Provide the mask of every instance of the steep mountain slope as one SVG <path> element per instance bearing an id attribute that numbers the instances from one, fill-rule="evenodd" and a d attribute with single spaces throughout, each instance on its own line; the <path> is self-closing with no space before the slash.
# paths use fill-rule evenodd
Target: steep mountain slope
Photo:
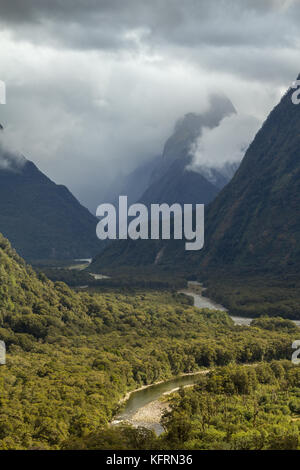
<path id="1" fill-rule="evenodd" d="M 232 321 L 225 312 L 197 311 L 181 298 L 170 292 L 133 292 L 77 293 L 61 282 L 51 283 L 42 272 L 38 275 L 12 250 L 8 241 L 0 235 L 0 340 L 5 341 L 7 353 L 6 365 L 0 367 L 0 450 L 45 449 L 84 448 L 80 441 L 83 436 L 91 436 L 93 432 L 99 433 L 102 449 L 112 445 L 119 446 L 118 431 L 112 442 L 111 427 L 106 425 L 114 418 L 119 401 L 131 390 L 205 367 L 213 368 L 234 362 L 256 363 L 262 360 L 290 359 L 290 346 L 297 332 L 290 322 L 265 320 L 251 328 L 234 328 Z M 134 443 L 145 443 L 145 429 L 135 436 L 133 429 L 123 427 Z M 282 444 L 282 432 L 278 438 Z M 293 365 L 285 360 L 290 369 Z M 285 398 L 287 392 L 285 379 Z"/>
<path id="2" fill-rule="evenodd" d="M 153 203 L 166 203 L 170 205 L 174 203 L 207 204 L 213 200 L 224 185 L 230 180 L 237 168 L 237 164 L 226 164 L 220 169 L 204 167 L 201 172 L 190 170 L 189 166 L 192 162 L 191 149 L 196 140 L 201 135 L 203 128 L 216 128 L 225 116 L 229 116 L 235 113 L 233 105 L 226 97 L 218 96 L 211 96 L 209 110 L 202 114 L 188 113 L 176 123 L 173 134 L 166 141 L 161 158 L 155 158 L 155 167 L 150 176 L 150 184 L 138 201 L 149 206 Z M 135 265 L 158 263 L 160 258 L 158 254 L 163 243 L 159 241 L 114 241 L 98 256 L 93 261 L 91 269 L 96 271 L 104 266 Z M 175 242 L 176 247 L 179 242 Z"/>
<path id="3" fill-rule="evenodd" d="M 288 90 L 280 102 L 273 110 L 249 147 L 242 162 L 233 179 L 221 192 L 206 210 L 205 231 L 205 247 L 199 252 L 185 252 L 182 242 L 131 242 L 130 247 L 120 244 L 117 251 L 119 256 L 113 262 L 121 264 L 131 264 L 132 260 L 141 261 L 134 264 L 143 264 L 146 256 L 141 253 L 148 251 L 151 256 L 146 257 L 148 264 L 155 263 L 159 252 L 159 264 L 180 267 L 186 270 L 199 271 L 207 268 L 246 269 L 264 269 L 272 273 L 278 269 L 298 270 L 300 263 L 300 135 L 300 106 L 292 103 L 291 96 L 294 90 Z M 98 264 L 105 265 L 108 260 L 113 260 L 112 246 L 98 258 Z"/>
<path id="4" fill-rule="evenodd" d="M 188 203 L 192 204 L 201 203 L 207 204 L 215 198 L 218 192 L 218 188 L 199 173 L 187 170 L 186 167 L 189 162 L 189 156 L 185 158 L 176 160 L 166 172 L 165 174 L 154 182 L 150 186 L 141 197 L 139 201 L 149 206 L 156 203 L 164 203 L 171 204 L 177 202 L 182 203 L 180 204 Z"/>
<path id="5" fill-rule="evenodd" d="M 61 316 L 71 308 L 74 312 L 76 309 L 76 303 L 72 301 L 77 297 L 74 292 L 61 283 L 58 288 L 42 274 L 40 279 L 35 272 L 16 252 L 11 246 L 8 240 L 0 233 L 0 295 L 1 299 L 0 310 L 0 316 L 1 338 L 6 340 L 4 329 L 8 329 L 14 325 L 14 330 L 21 333 L 21 328 L 15 327 L 18 321 L 23 321 L 24 328 L 22 332 L 34 335 L 35 332 L 26 330 L 26 325 L 32 321 L 32 327 L 37 326 L 37 320 L 46 326 L 48 318 L 47 315 Z M 61 295 L 69 294 L 69 302 L 68 306 L 61 303 Z M 36 314 L 36 323 L 34 324 L 34 314 Z M 47 309 L 42 312 L 42 308 Z M 46 316 L 43 315 L 47 312 Z"/>
<path id="6" fill-rule="evenodd" d="M 57 258 L 90 257 L 101 250 L 101 242 L 97 239 L 95 231 L 97 220 L 89 211 L 80 204 L 65 186 L 57 185 L 48 178 L 31 162 L 25 159 L 19 160 L 12 160 L 10 155 L 2 150 L 0 170 L 0 232 L 9 238 L 14 248 L 24 257 L 28 259 L 49 258 Z"/>
<path id="7" fill-rule="evenodd" d="M 196 140 L 201 135 L 204 128 L 213 128 L 217 127 L 225 116 L 228 116 L 236 112 L 231 102 L 226 97 L 218 96 L 211 96 L 209 109 L 202 114 L 188 113 L 176 123 L 173 133 L 165 144 L 162 156 L 151 176 L 150 184 L 140 199 L 140 201 L 148 205 L 152 203 L 172 203 L 176 202 L 183 203 L 202 203 L 206 204 L 213 200 L 219 191 L 220 187 L 208 176 L 207 171 L 197 172 L 188 168 L 192 161 L 191 149 Z"/>
<path id="8" fill-rule="evenodd" d="M 220 194 L 210 207 L 206 219 L 206 245 L 203 254 L 203 265 L 241 265 L 264 266 L 270 269 L 276 269 L 278 265 L 289 267 L 299 267 L 300 254 L 300 107 L 292 103 L 291 96 L 294 90 L 289 90 L 271 113 L 246 153 L 242 163 L 234 178 Z"/>
<path id="9" fill-rule="evenodd" d="M 188 168 L 193 159 L 191 152 L 192 147 L 201 134 L 204 128 L 212 129 L 218 126 L 224 117 L 232 115 L 236 112 L 231 102 L 226 97 L 214 95 L 210 97 L 209 109 L 202 114 L 188 113 L 176 123 L 172 135 L 166 140 L 161 157 L 155 157 L 139 166 L 132 172 L 114 185 L 112 193 L 108 195 L 108 201 L 117 202 L 119 195 L 127 195 L 129 204 L 139 201 L 148 205 L 152 203 L 189 203 L 202 202 L 206 204 L 215 198 L 220 189 L 230 180 L 239 165 L 225 164 L 223 168 L 203 167 L 196 171 Z"/>

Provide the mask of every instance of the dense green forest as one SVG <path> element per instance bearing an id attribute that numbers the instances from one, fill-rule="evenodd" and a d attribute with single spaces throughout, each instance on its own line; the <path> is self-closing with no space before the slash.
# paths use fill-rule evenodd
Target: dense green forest
<path id="1" fill-rule="evenodd" d="M 144 428 L 133 429 L 123 425 L 112 429 L 105 427 L 99 432 L 94 432 L 81 438 L 71 438 L 63 445 L 67 448 L 80 449 L 144 449 L 235 450 L 295 450 L 300 448 L 300 368 L 294 367 L 289 361 L 272 361 L 268 363 L 261 363 L 248 367 L 234 365 L 219 367 L 205 375 L 199 376 L 198 384 L 193 387 L 182 388 L 168 399 L 170 409 L 164 413 L 162 421 L 165 431 L 159 438 L 154 433 Z"/>
<path id="2" fill-rule="evenodd" d="M 208 310 L 198 310 L 192 307 L 186 297 L 170 290 L 157 290 L 134 289 L 126 294 L 121 290 L 110 290 L 98 288 L 94 291 L 77 293 L 65 284 L 48 280 L 44 273 L 37 274 L 12 249 L 7 240 L 1 237 L 0 242 L 0 338 L 7 344 L 7 364 L 0 367 L 0 449 L 27 449 L 36 448 L 55 449 L 72 447 L 74 439 L 83 439 L 107 425 L 117 411 L 120 398 L 129 390 L 183 373 L 193 371 L 204 367 L 225 366 L 232 363 L 253 363 L 291 358 L 291 345 L 299 334 L 299 329 L 291 322 L 276 323 L 273 328 L 263 323 L 248 327 L 235 326 L 227 313 Z"/>
<path id="3" fill-rule="evenodd" d="M 186 279 L 203 281 L 206 288 L 205 295 L 226 307 L 232 315 L 251 317 L 258 317 L 264 315 L 272 317 L 278 316 L 296 320 L 300 320 L 300 281 L 298 275 L 291 272 L 281 276 L 258 272 L 252 275 L 248 271 L 241 273 L 222 271 L 213 271 L 191 274 L 179 270 L 174 274 L 171 270 L 160 267 L 147 266 L 143 267 L 127 267 L 104 269 L 103 273 L 109 275 L 108 279 L 95 280 L 87 270 L 47 268 L 40 269 L 51 281 L 62 281 L 73 287 L 84 286 L 117 289 L 131 290 L 136 288 L 155 289 L 171 289 L 176 290 L 186 287 Z"/>
<path id="4" fill-rule="evenodd" d="M 37 271 L 45 274 L 47 278 L 55 282 L 58 281 L 64 282 L 72 287 L 80 287 L 84 286 L 93 287 L 109 288 L 130 290 L 138 288 L 157 289 L 170 289 L 174 290 L 186 287 L 187 283 L 182 273 L 174 273 L 169 271 L 165 271 L 151 267 L 147 267 L 143 269 L 131 267 L 125 267 L 118 269 L 103 270 L 101 274 L 108 275 L 104 279 L 95 279 L 88 269 L 53 268 L 47 267 L 42 268 L 36 268 Z"/>
<path id="5" fill-rule="evenodd" d="M 280 450 L 300 448 L 300 368 L 295 367 L 288 361 L 274 361 L 269 364 L 263 363 L 251 367 L 229 366 L 218 368 L 205 376 L 201 376 L 201 382 L 191 390 L 187 388 L 183 390 L 171 400 L 171 411 L 166 413 L 163 420 L 166 431 L 162 438 L 163 446 L 167 448 L 175 448 L 179 446 L 188 449 L 254 450 L 271 449 Z"/>
<path id="6" fill-rule="evenodd" d="M 292 273 L 286 273 L 282 276 L 258 273 L 254 275 L 247 273 L 238 275 L 227 271 L 217 272 L 211 271 L 204 277 L 204 281 L 207 288 L 205 295 L 220 303 L 230 310 L 232 315 L 255 317 L 263 315 L 267 315 L 272 317 L 279 316 L 292 319 L 300 320 L 300 284 L 299 275 Z"/>

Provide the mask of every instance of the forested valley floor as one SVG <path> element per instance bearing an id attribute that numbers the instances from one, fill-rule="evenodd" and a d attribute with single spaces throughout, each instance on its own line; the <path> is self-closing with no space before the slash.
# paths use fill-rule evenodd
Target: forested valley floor
<path id="1" fill-rule="evenodd" d="M 300 337 L 300 330 L 291 322 L 259 319 L 250 327 L 236 326 L 225 312 L 194 309 L 186 297 L 169 288 L 159 290 L 136 288 L 127 292 L 121 289 L 97 289 L 85 292 L 76 292 L 62 282 L 52 282 L 42 273 L 38 274 L 17 255 L 6 240 L 0 237 L 0 339 L 5 341 L 7 348 L 7 364 L 0 367 L 0 449 L 56 449 L 77 448 L 118 449 L 216 448 L 299 448 L 300 395 L 299 391 L 300 367 L 291 363 L 292 343 Z M 158 438 L 150 430 L 129 428 L 125 426 L 109 427 L 110 422 L 118 410 L 120 399 L 130 390 L 184 373 L 195 371 L 203 368 L 212 370 L 197 386 L 173 396 L 170 413 L 163 420 L 166 432 Z"/>

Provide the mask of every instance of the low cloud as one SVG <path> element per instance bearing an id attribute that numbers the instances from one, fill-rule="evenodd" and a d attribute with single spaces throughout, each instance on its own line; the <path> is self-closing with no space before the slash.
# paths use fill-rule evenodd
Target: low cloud
<path id="1" fill-rule="evenodd" d="M 208 96 L 214 93 L 228 95 L 238 113 L 237 122 L 243 132 L 242 116 L 250 116 L 262 122 L 298 74 L 300 2 L 289 0 L 185 0 L 63 0 L 44 1 L 40 0 L 1 0 L 0 35 L 1 79 L 7 84 L 7 104 L 2 106 L 0 121 L 5 127 L 9 142 L 57 183 L 67 185 L 77 198 L 94 212 L 119 174 L 128 173 L 151 157 L 161 154 L 165 142 L 172 132 L 174 123 L 187 113 L 203 114 L 208 106 Z M 211 160 L 218 162 L 219 149 L 237 160 L 241 154 L 240 146 L 248 143 L 247 136 L 232 149 L 227 141 L 222 148 L 205 134 L 203 143 L 197 151 L 196 161 L 204 157 L 202 146 Z M 218 134 L 227 131 L 236 140 L 236 131 L 224 122 L 215 132 L 220 142 L 227 139 Z M 253 123 L 249 117 L 249 129 L 251 135 Z"/>
<path id="2" fill-rule="evenodd" d="M 208 128 L 204 128 L 201 135 L 194 144 L 191 150 L 193 157 L 193 162 L 189 168 L 195 171 L 200 171 L 206 167 L 219 169 L 223 167 L 225 163 L 239 163 L 242 159 L 246 150 L 253 139 L 260 126 L 260 121 L 252 116 L 236 114 L 223 118 L 218 126 L 212 129 Z"/>
<path id="3" fill-rule="evenodd" d="M 19 171 L 23 167 L 26 161 L 25 157 L 13 149 L 7 141 L 3 133 L 0 137 L 0 170 L 15 171 Z M 1 134 L 3 131 L 1 128 Z"/>

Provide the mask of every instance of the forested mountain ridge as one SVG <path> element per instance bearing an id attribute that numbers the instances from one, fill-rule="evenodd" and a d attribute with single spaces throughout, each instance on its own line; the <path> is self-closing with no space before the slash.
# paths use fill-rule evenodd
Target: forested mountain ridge
<path id="1" fill-rule="evenodd" d="M 55 184 L 32 163 L 24 158 L 21 162 L 12 162 L 6 167 L 0 166 L 0 231 L 8 238 L 19 253 L 27 259 L 56 258 L 83 258 L 90 257 L 102 250 L 101 243 L 96 236 L 97 219 L 85 208 L 77 200 L 65 186 Z M 0 157 L 7 163 L 4 152 Z"/>
<path id="2" fill-rule="evenodd" d="M 292 103 L 292 95 L 295 91 L 290 88 L 273 110 L 249 147 L 235 176 L 208 208 L 206 219 L 206 241 L 203 253 L 203 265 L 250 265 L 254 266 L 263 265 L 270 270 L 279 266 L 289 268 L 298 269 L 300 260 L 300 165 L 300 106 Z"/>

